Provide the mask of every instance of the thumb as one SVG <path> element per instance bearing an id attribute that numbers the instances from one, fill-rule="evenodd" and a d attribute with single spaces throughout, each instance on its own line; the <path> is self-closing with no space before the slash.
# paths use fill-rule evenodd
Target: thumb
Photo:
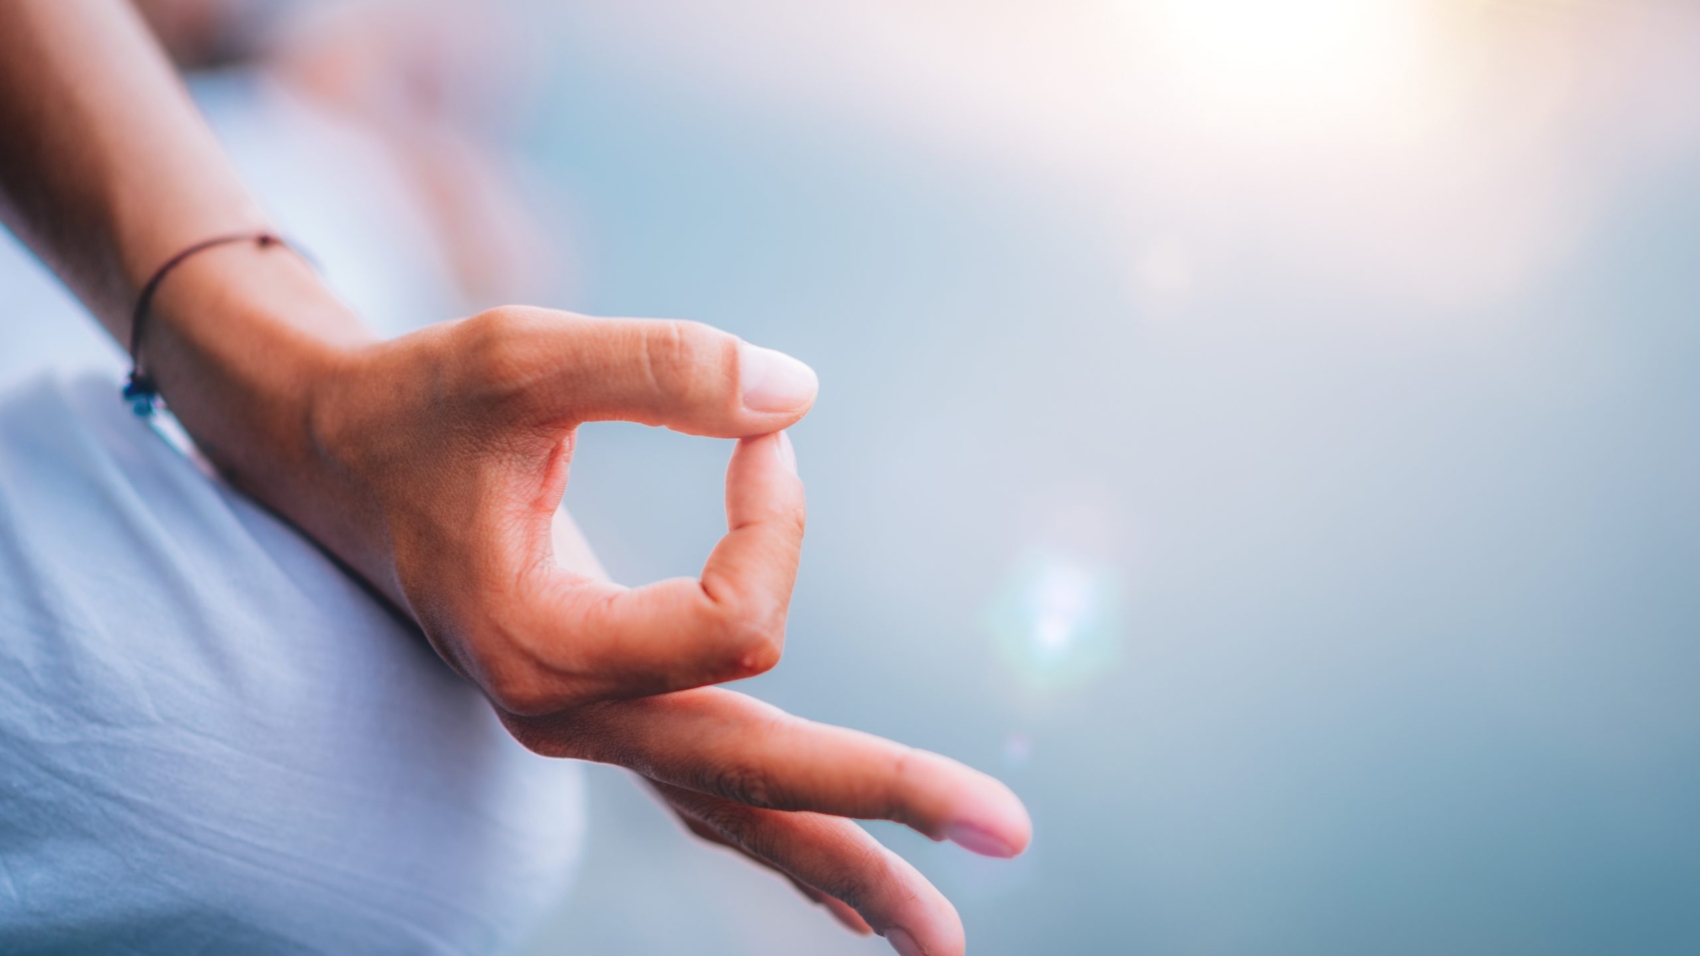
<path id="1" fill-rule="evenodd" d="M 818 388 L 818 378 L 807 365 L 780 352 L 751 345 L 733 335 L 700 323 L 674 320 L 594 318 L 542 310 L 527 310 L 525 325 L 535 328 L 543 399 L 551 412 L 577 421 L 624 420 L 668 427 L 689 434 L 731 438 L 768 434 L 792 425 L 811 408 Z"/>

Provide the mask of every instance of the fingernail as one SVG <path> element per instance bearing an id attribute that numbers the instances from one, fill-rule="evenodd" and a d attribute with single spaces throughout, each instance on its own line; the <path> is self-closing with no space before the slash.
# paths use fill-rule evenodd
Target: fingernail
<path id="1" fill-rule="evenodd" d="M 743 404 L 747 409 L 758 412 L 782 412 L 793 411 L 807 404 L 818 391 L 818 378 L 811 368 L 797 359 L 776 351 L 740 342 L 740 386 Z"/>
<path id="2" fill-rule="evenodd" d="M 925 956 L 924 952 L 911 936 L 904 929 L 893 927 L 886 930 L 884 935 L 888 943 L 902 956 Z"/>
<path id="3" fill-rule="evenodd" d="M 793 475 L 797 474 L 797 461 L 793 445 L 786 432 L 782 430 L 776 436 L 777 452 L 780 460 Z"/>
<path id="4" fill-rule="evenodd" d="M 949 826 L 944 833 L 945 838 L 972 852 L 982 855 L 1008 858 L 1016 856 L 1015 848 L 1006 841 L 979 825 L 966 822 L 959 822 Z"/>

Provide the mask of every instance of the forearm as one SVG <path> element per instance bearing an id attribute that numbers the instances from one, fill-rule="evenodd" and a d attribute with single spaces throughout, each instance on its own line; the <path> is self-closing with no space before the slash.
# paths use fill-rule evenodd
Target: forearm
<path id="1" fill-rule="evenodd" d="M 121 343 L 128 344 L 129 310 L 139 286 L 163 259 L 190 242 L 217 233 L 265 225 L 260 209 L 242 187 L 167 61 L 131 7 L 122 0 L 11 0 L 0 9 L 0 127 L 8 131 L 0 157 L 0 212 L 6 223 L 54 269 Z"/>
<path id="2" fill-rule="evenodd" d="M 313 424 L 327 385 L 370 338 L 348 311 L 329 294 L 310 266 L 288 249 L 238 242 L 196 254 L 174 269 L 157 294 L 143 337 L 143 361 L 176 415 L 204 453 L 229 480 L 298 524 L 345 559 L 371 574 L 349 522 L 347 493 L 335 483 L 335 469 L 318 440 Z"/>
<path id="3" fill-rule="evenodd" d="M 0 217 L 57 273 L 122 346 L 130 347 L 132 313 L 140 288 L 167 259 L 190 244 L 217 235 L 264 228 L 267 224 L 144 24 L 124 0 L 7 0 L 0 13 Z M 229 477 L 342 553 L 355 549 L 309 427 L 314 390 L 349 347 L 369 340 L 367 334 L 299 259 L 284 249 L 238 244 L 201 252 L 174 270 L 156 295 L 141 347 L 145 365 L 174 411 L 204 451 Z"/>

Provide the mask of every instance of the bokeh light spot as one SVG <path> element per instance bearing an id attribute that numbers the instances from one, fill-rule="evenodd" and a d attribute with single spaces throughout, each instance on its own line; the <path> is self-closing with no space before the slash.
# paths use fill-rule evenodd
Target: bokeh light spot
<path id="1" fill-rule="evenodd" d="M 1031 761 L 1031 739 L 1027 734 L 1018 732 L 1010 735 L 1005 739 L 1003 747 L 1003 757 L 1006 764 L 1012 768 L 1023 768 Z"/>
<path id="2" fill-rule="evenodd" d="M 1110 672 L 1120 656 L 1120 627 L 1118 578 L 1111 568 L 1049 555 L 1036 555 L 1024 561 L 988 612 L 989 627 L 996 640 L 1001 661 L 1027 690 L 1042 694 L 1077 686 Z"/>

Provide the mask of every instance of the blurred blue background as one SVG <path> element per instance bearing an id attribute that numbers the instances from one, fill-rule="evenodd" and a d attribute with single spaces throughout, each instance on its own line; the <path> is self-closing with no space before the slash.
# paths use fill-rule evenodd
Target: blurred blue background
<path id="1" fill-rule="evenodd" d="M 820 404 L 793 433 L 810 498 L 810 529 L 783 664 L 748 690 L 807 717 L 858 727 L 959 758 L 1008 780 L 1033 811 L 1034 848 L 1017 862 L 988 861 L 875 825 L 959 906 L 976 954 L 1700 953 L 1700 101 L 1700 10 L 1657 0 L 913 2 L 641 1 L 615 5 L 518 3 L 505 8 L 531 39 L 527 102 L 502 135 L 548 193 L 554 304 L 596 314 L 693 317 L 803 358 L 821 374 Z M 593 773 L 590 852 L 576 891 L 538 935 L 530 953 L 873 954 L 773 877 L 691 840 L 617 772 Z M 614 576 L 629 583 L 696 571 L 719 533 L 726 444 L 609 424 L 584 429 L 567 501 Z M 240 125 L 247 80 L 213 77 L 196 88 L 236 154 L 269 135 Z M 306 203 L 284 210 L 333 246 L 352 229 Z M 363 303 L 356 254 L 345 285 Z"/>
<path id="2" fill-rule="evenodd" d="M 643 26 L 612 56 L 571 30 L 535 150 L 572 182 L 587 250 L 583 307 L 591 312 L 692 316 L 803 357 L 821 372 L 822 400 L 794 435 L 809 488 L 812 524 L 784 664 L 751 690 L 789 709 L 940 750 L 1004 777 L 1032 807 L 1037 839 L 1026 859 L 995 864 L 881 827 L 962 909 L 976 954 L 1691 953 L 1700 950 L 1700 153 L 1694 150 L 1700 32 L 1692 13 L 1656 4 L 1533 3 L 1481 8 L 1451 41 L 1489 59 L 1434 128 L 1379 142 L 1372 127 L 1400 106 L 1373 94 L 1362 113 L 1316 107 L 1318 82 L 1350 91 L 1361 76 L 1306 77 L 1285 101 L 1279 52 L 1254 99 L 1210 98 L 1208 122 L 1067 85 L 1069 31 L 1081 5 L 989 4 L 844 14 L 887 43 L 829 58 L 770 50 L 766 75 L 716 82 L 767 43 L 832 44 L 808 26 L 765 24 L 764 41 L 662 68 L 641 64 Z M 601 779 L 586 884 L 535 952 L 870 952 L 819 924 L 773 930 L 786 888 L 754 898 L 611 782 Z M 617 576 L 634 581 L 693 571 L 716 536 L 720 445 L 610 426 L 587 433 L 568 499 Z M 878 60 L 909 31 L 918 77 L 995 67 L 948 93 L 874 81 L 903 69 Z M 1003 100 L 1004 69 L 1050 75 L 1057 102 Z M 1440 52 L 1433 82 L 1464 68 Z M 740 44 L 732 28 L 697 41 Z"/>

